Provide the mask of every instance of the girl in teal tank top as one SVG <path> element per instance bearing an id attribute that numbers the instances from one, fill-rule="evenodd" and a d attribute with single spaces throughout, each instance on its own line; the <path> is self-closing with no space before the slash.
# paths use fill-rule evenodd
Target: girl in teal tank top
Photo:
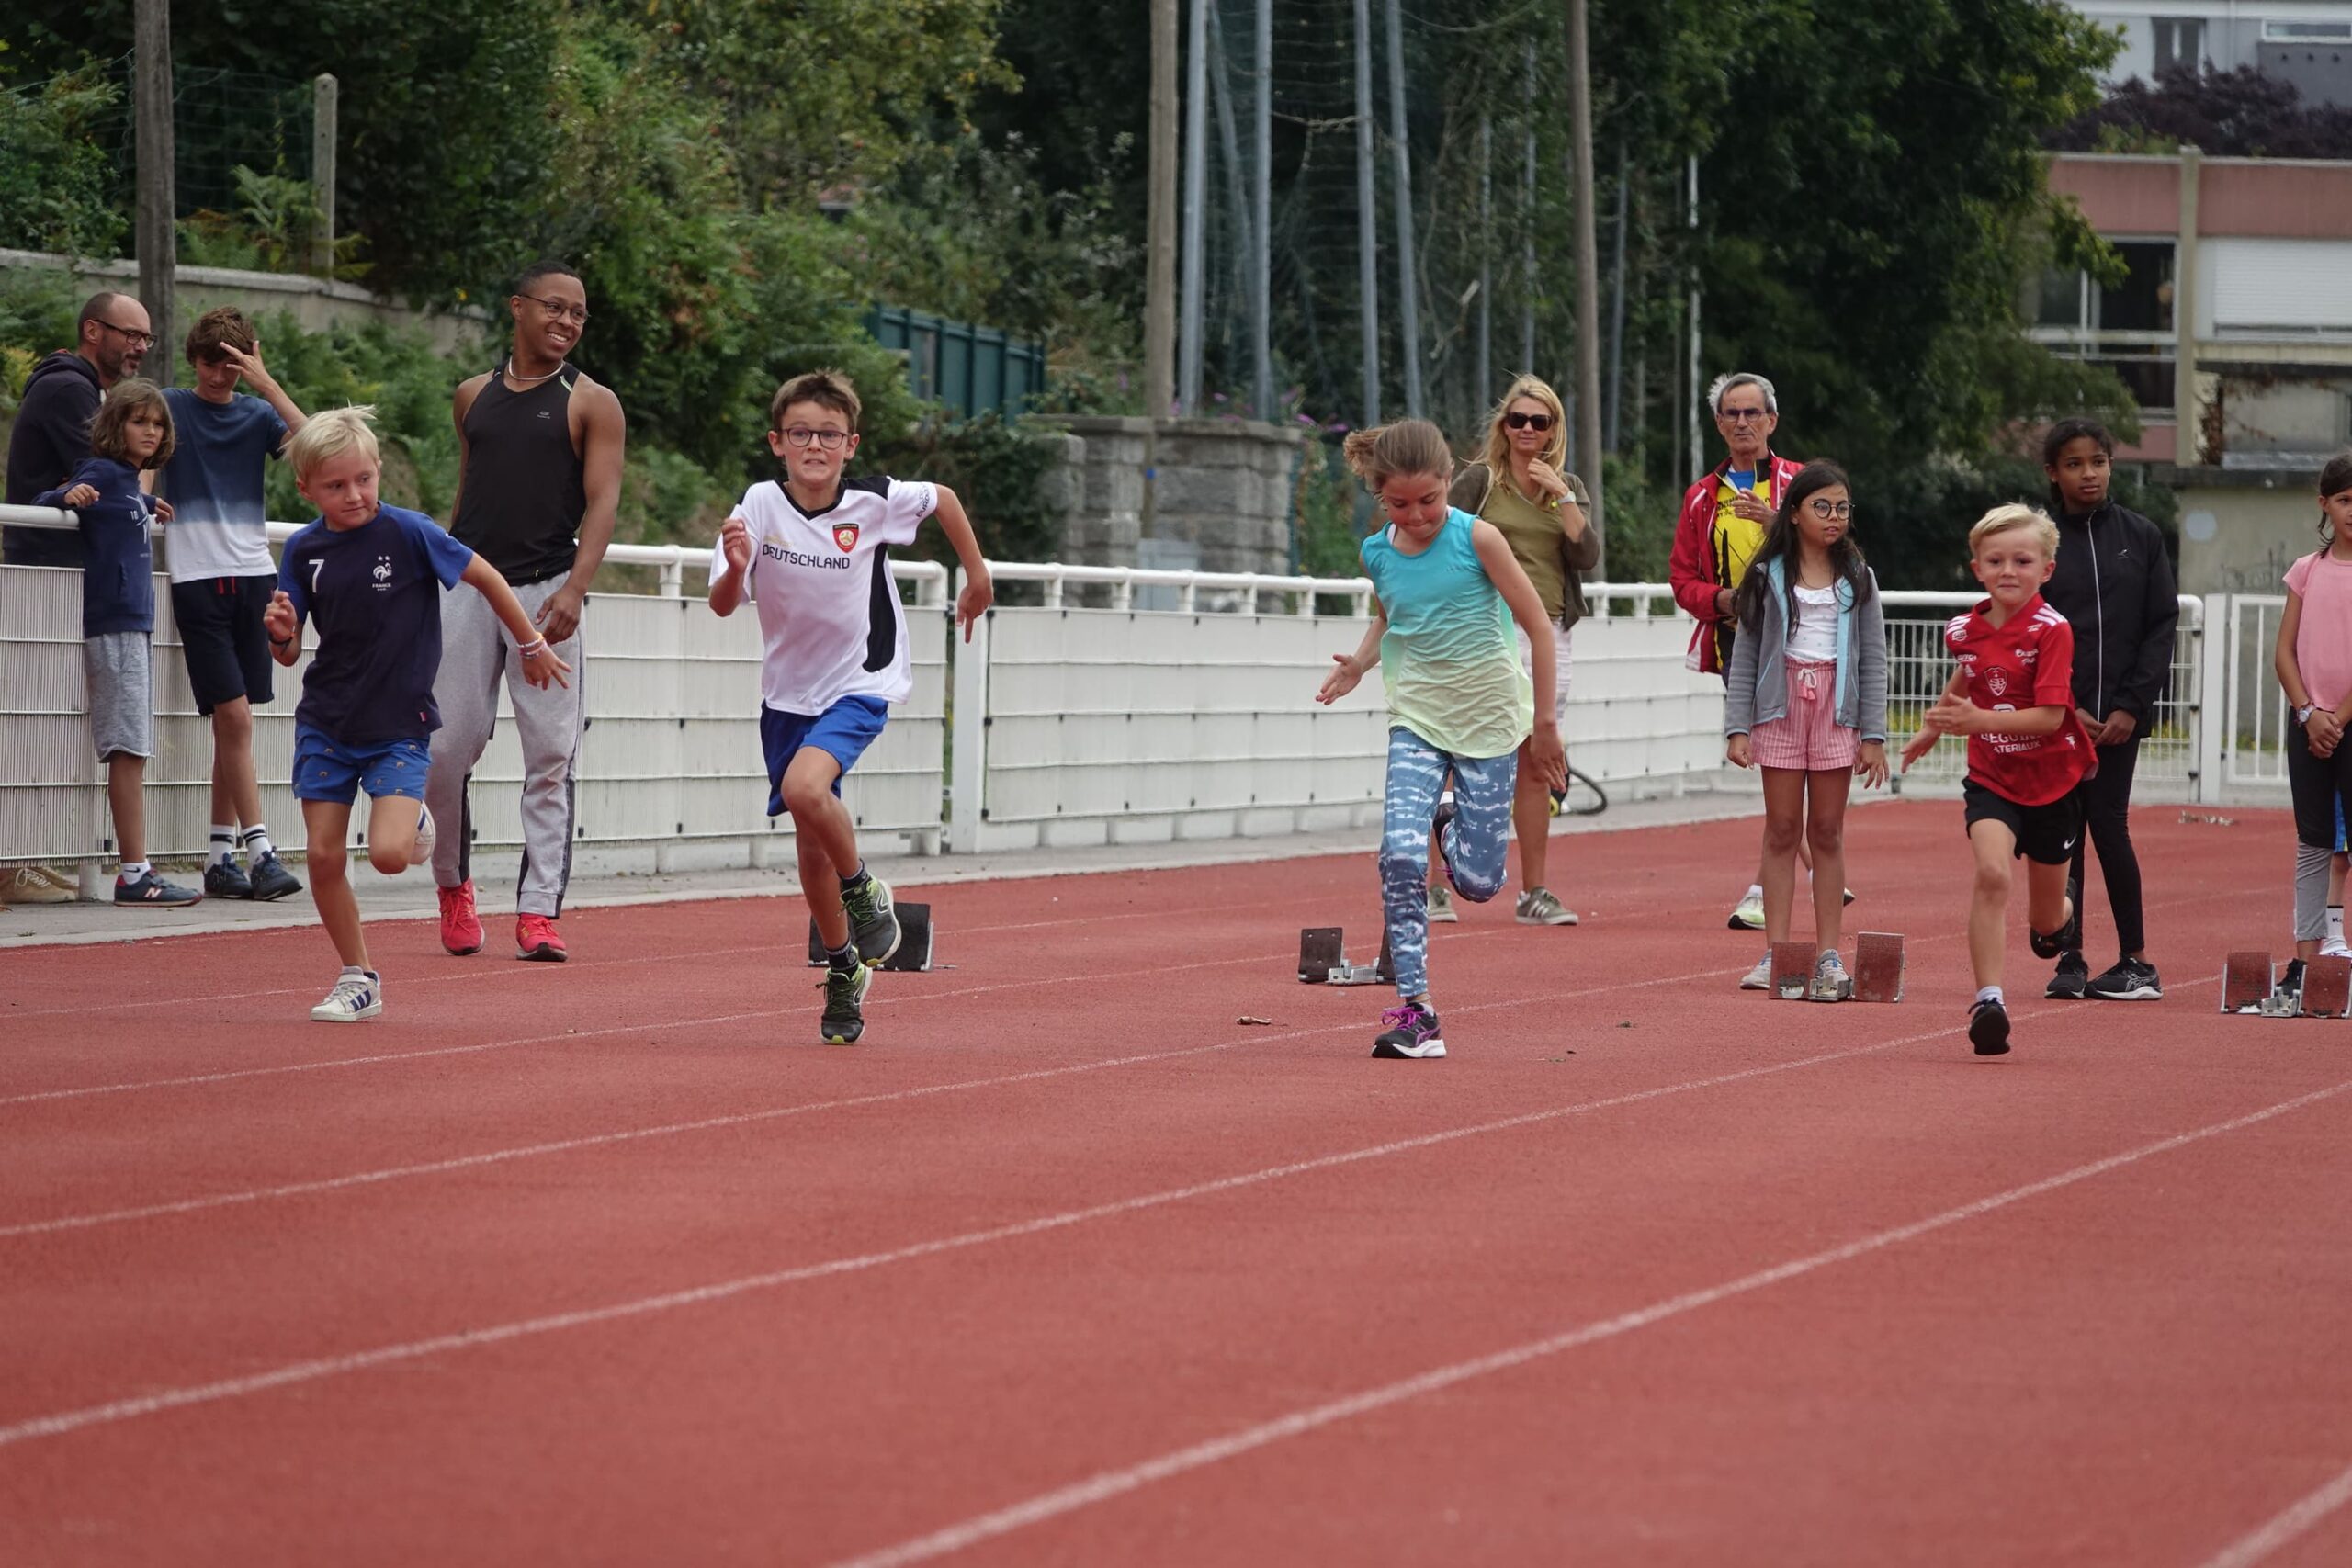
<path id="1" fill-rule="evenodd" d="M 1373 1054 L 1384 1057 L 1442 1057 L 1446 1051 L 1427 985 L 1427 894 L 1422 867 L 1433 822 L 1453 889 L 1474 903 L 1490 900 L 1502 887 L 1520 745 L 1523 740 L 1551 787 L 1565 787 L 1565 759 L 1554 713 L 1555 649 L 1540 598 L 1498 529 L 1448 504 L 1453 460 L 1441 432 L 1426 421 L 1411 420 L 1348 436 L 1346 460 L 1381 502 L 1388 525 L 1363 541 L 1361 557 L 1377 595 L 1374 621 L 1355 653 L 1339 655 L 1317 698 L 1327 705 L 1350 693 L 1375 664 L 1383 669 L 1391 726 L 1379 864 L 1389 949 L 1401 1004 L 1385 1013 Z M 1521 666 L 1510 628 L 1514 619 L 1532 648 L 1532 679 Z M 1449 771 L 1455 780 L 1455 798 L 1440 822 L 1437 807 Z"/>

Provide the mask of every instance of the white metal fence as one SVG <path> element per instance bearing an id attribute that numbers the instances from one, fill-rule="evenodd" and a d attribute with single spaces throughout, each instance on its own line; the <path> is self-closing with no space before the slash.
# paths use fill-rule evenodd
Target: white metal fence
<path id="1" fill-rule="evenodd" d="M 1376 680 L 1327 710 L 1311 700 L 1332 658 L 1360 641 L 1370 603 L 1368 581 L 996 563 L 1000 604 L 966 646 L 954 637 L 949 574 L 931 563 L 903 563 L 916 688 L 843 791 L 863 829 L 924 849 L 976 850 L 1261 834 L 1377 820 L 1387 728 Z M 608 559 L 658 570 L 656 593 L 597 593 L 584 620 L 587 728 L 579 771 L 582 845 L 639 853 L 659 865 L 770 860 L 788 852 L 789 819 L 769 821 L 757 731 L 759 642 L 754 616 L 718 620 L 684 593 L 707 582 L 708 550 L 616 545 Z M 1721 685 L 1686 668 L 1690 626 L 1663 584 L 1589 586 L 1594 614 L 1577 628 L 1565 732 L 1572 762 L 1620 798 L 1721 783 Z M 89 861 L 110 849 L 100 770 L 89 751 L 83 715 L 77 573 L 0 567 L 0 860 Z M 2265 794 L 2283 787 L 2280 711 L 2267 652 L 2278 599 L 2185 599 L 2172 686 L 2147 732 L 2139 775 L 2143 790 L 2183 799 L 2217 799 L 2223 784 Z M 158 855 L 198 853 L 209 821 L 209 727 L 195 714 L 160 581 L 156 671 L 159 755 L 148 770 L 150 841 Z M 1888 592 L 1891 729 L 1905 737 L 1948 676 L 1939 629 L 1971 595 Z M 519 844 L 519 755 L 504 724 L 475 775 L 477 845 L 493 852 Z M 269 818 L 288 833 L 298 812 L 282 783 L 290 767 L 297 669 L 283 672 L 278 701 L 256 713 L 256 754 Z M 1965 749 L 1945 744 L 1905 781 L 1907 787 L 1956 788 Z M 8 522 L 61 516 L 0 508 Z"/>

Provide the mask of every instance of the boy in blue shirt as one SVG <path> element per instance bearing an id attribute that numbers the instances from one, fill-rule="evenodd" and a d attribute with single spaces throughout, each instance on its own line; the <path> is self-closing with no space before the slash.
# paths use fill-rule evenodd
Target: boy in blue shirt
<path id="1" fill-rule="evenodd" d="M 143 805 L 143 764 L 153 753 L 152 655 L 153 601 L 150 521 L 170 510 L 141 491 L 140 475 L 170 460 L 174 441 L 171 416 L 158 388 L 142 378 L 119 381 L 106 398 L 90 427 L 91 453 L 61 486 L 38 495 L 34 504 L 75 510 L 86 560 L 82 573 L 86 711 L 96 751 L 107 767 L 109 805 L 121 860 L 112 900 L 119 906 L 185 907 L 200 901 L 203 894 L 163 881 L 146 858 Z"/>
<path id="2" fill-rule="evenodd" d="M 348 826 L 357 789 L 372 798 L 367 835 L 370 863 L 390 875 L 430 857 L 435 834 L 424 804 L 431 734 L 440 722 L 432 692 L 439 663 L 441 589 L 466 581 L 486 597 L 512 637 L 531 684 L 561 683 L 570 668 L 548 649 L 501 574 L 424 515 L 378 502 L 379 451 L 366 409 L 345 408 L 310 419 L 288 449 L 301 491 L 322 514 L 288 541 L 264 624 L 277 662 L 290 667 L 300 657 L 302 619 L 314 621 L 319 637 L 298 705 L 293 789 L 303 808 L 313 901 L 343 962 L 342 976 L 311 1017 L 321 1021 L 356 1021 L 382 1012 L 382 982 L 369 961 L 347 865 Z"/>
<path id="3" fill-rule="evenodd" d="M 252 750 L 254 705 L 273 700 L 272 660 L 261 621 L 277 581 L 266 530 L 265 470 L 306 417 L 264 367 L 254 329 L 236 307 L 220 307 L 200 316 L 185 342 L 197 385 L 163 392 L 174 420 L 176 447 L 163 474 L 163 491 L 174 507 L 167 546 L 173 609 L 198 713 L 211 719 L 214 746 L 209 844 L 203 886 L 213 897 L 271 901 L 302 890 L 277 856 L 264 822 Z M 234 852 L 243 847 L 249 868 L 239 868 Z M 236 391 L 241 378 L 260 396 Z"/>

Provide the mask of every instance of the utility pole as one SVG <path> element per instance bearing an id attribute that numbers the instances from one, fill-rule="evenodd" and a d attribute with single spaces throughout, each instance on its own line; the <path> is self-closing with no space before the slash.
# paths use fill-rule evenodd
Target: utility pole
<path id="1" fill-rule="evenodd" d="M 1627 286 L 1626 255 L 1630 176 L 1629 151 L 1622 149 L 1613 236 L 1612 299 L 1608 380 L 1606 450 L 1613 454 L 1621 448 L 1623 423 L 1623 371 Z"/>
<path id="2" fill-rule="evenodd" d="M 1490 116 L 1482 114 L 1479 122 L 1480 184 L 1480 265 L 1478 286 L 1477 336 L 1474 403 L 1492 398 L 1491 333 L 1492 273 L 1491 260 L 1494 234 L 1492 177 L 1492 127 Z"/>
<path id="3" fill-rule="evenodd" d="M 335 185 L 339 109 L 339 82 L 334 74 L 322 73 L 313 80 L 313 105 L 314 112 L 311 186 L 317 221 L 312 242 L 312 270 L 319 277 L 334 277 L 336 223 Z"/>
<path id="4" fill-rule="evenodd" d="M 1359 278 L 1363 371 L 1363 429 L 1380 423 L 1381 367 L 1376 259 L 1376 202 L 1372 49 L 1368 0 L 1354 0 L 1355 90 L 1355 133 L 1357 158 Z"/>
<path id="5" fill-rule="evenodd" d="M 170 365 L 176 256 L 173 74 L 167 0 L 137 0 L 134 22 L 136 240 L 141 299 L 148 312 L 158 364 Z"/>
<path id="6" fill-rule="evenodd" d="M 1182 413 L 1197 416 L 1203 394 L 1204 231 L 1204 228 L 1207 11 L 1212 0 L 1193 0 L 1189 28 L 1186 85 L 1181 331 L 1179 397 Z"/>
<path id="7" fill-rule="evenodd" d="M 1389 59 L 1388 87 L 1396 181 L 1396 224 L 1397 235 L 1400 317 L 1407 411 L 1409 417 L 1422 418 L 1424 410 L 1419 333 L 1408 131 L 1399 0 L 1385 0 L 1386 38 Z"/>
<path id="8" fill-rule="evenodd" d="M 1254 411 L 1258 420 L 1271 422 L 1276 418 L 1274 380 L 1271 347 L 1271 101 L 1273 70 L 1272 30 L 1272 0 L 1257 0 L 1255 23 L 1257 79 L 1253 106 L 1254 223 L 1256 248 L 1252 271 L 1252 324 Z"/>
<path id="9" fill-rule="evenodd" d="M 1701 296 L 1697 254 L 1700 220 L 1698 157 L 1694 154 L 1688 159 L 1688 229 L 1690 238 L 1690 280 L 1688 299 L 1688 372 L 1690 394 L 1684 412 L 1688 422 L 1689 471 L 1695 472 L 1702 466 L 1702 433 L 1699 404 L 1703 396 L 1701 324 Z"/>
<path id="10" fill-rule="evenodd" d="M 1145 352 L 1145 412 L 1155 420 L 1168 417 L 1175 399 L 1175 317 L 1177 213 L 1178 110 L 1177 105 L 1178 0 L 1150 0 L 1150 62 Z"/>
<path id="11" fill-rule="evenodd" d="M 1523 245 L 1521 299 L 1522 341 L 1520 371 L 1537 374 L 1535 303 L 1538 288 L 1538 259 L 1535 235 L 1538 145 L 1535 100 L 1537 59 L 1536 45 L 1532 37 L 1525 45 L 1523 110 L 1526 118 L 1521 214 Z"/>
<path id="12" fill-rule="evenodd" d="M 1577 264 L 1577 466 L 1591 495 L 1594 525 L 1605 528 L 1600 537 L 1601 559 L 1595 564 L 1594 579 L 1606 581 L 1606 542 L 1600 389 L 1598 271 L 1587 0 L 1566 0 L 1567 48 L 1571 95 Z"/>

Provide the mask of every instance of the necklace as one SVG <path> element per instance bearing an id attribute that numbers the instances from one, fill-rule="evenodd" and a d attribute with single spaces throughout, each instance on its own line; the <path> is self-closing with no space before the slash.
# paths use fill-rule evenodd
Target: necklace
<path id="1" fill-rule="evenodd" d="M 537 376 L 526 376 L 513 369 L 512 355 L 501 368 L 501 375 L 505 378 L 527 383 L 542 382 L 560 374 L 565 367 L 563 362 L 560 361 L 554 370 Z"/>

